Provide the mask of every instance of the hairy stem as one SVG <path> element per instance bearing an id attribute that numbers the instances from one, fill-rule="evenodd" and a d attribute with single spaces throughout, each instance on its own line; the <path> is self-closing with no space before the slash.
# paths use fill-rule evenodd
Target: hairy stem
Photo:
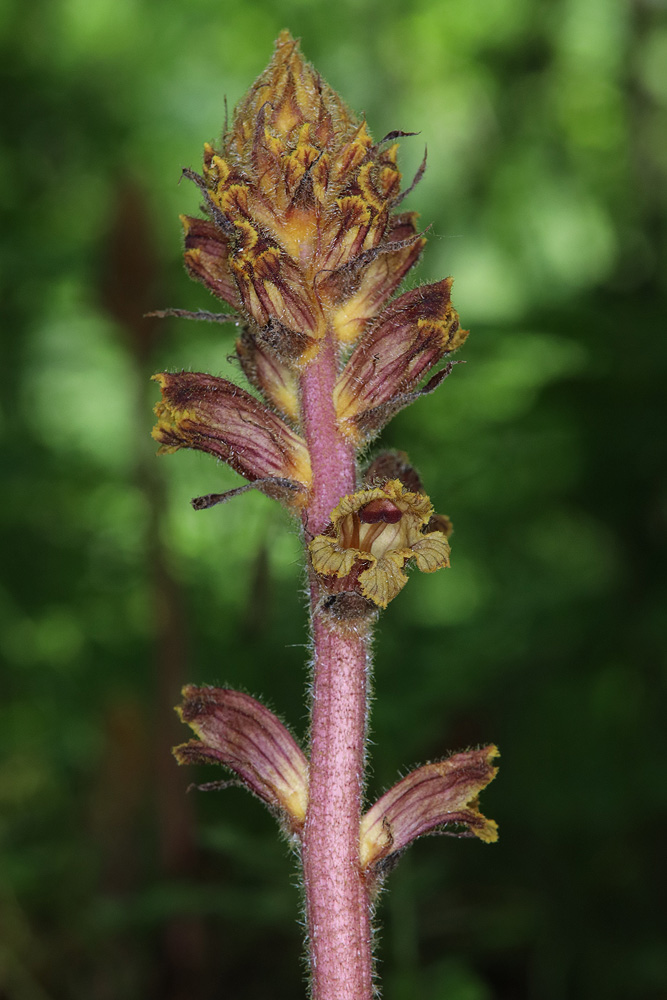
<path id="1" fill-rule="evenodd" d="M 318 356 L 304 371 L 301 377 L 301 400 L 303 431 L 309 449 L 313 478 L 312 496 L 304 517 L 307 538 L 322 532 L 329 522 L 332 511 L 341 497 L 356 490 L 356 459 L 354 446 L 339 433 L 336 422 L 333 397 L 338 365 L 337 351 L 330 336 L 328 337 Z"/>
<path id="2" fill-rule="evenodd" d="M 312 577 L 310 593 L 314 654 L 310 759 L 309 803 L 303 839 L 303 858 L 311 976 L 314 1000 L 370 1000 L 372 991 L 371 931 L 368 895 L 359 870 L 359 832 L 363 784 L 367 701 L 367 638 L 350 630 L 343 631 L 318 614 L 319 586 Z M 313 470 L 312 500 L 304 517 L 307 538 L 323 530 L 340 498 L 356 489 L 356 462 L 354 448 L 341 437 L 336 426 L 332 395 L 338 360 L 330 339 L 301 378 L 303 423 Z"/>
<path id="3" fill-rule="evenodd" d="M 371 970 L 371 936 L 368 897 L 359 871 L 359 831 L 362 789 L 366 703 L 366 651 L 362 639 L 344 640 L 316 619 L 314 623 L 314 638 L 316 651 L 311 740 L 310 793 L 303 851 L 312 982 L 315 1000 L 366 1000 L 372 996 Z"/>

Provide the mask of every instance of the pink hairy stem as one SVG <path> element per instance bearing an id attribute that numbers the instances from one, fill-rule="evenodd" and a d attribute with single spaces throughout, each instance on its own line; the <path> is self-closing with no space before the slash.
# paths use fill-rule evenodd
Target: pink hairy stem
<path id="1" fill-rule="evenodd" d="M 372 1000 L 370 903 L 359 864 L 359 838 L 364 772 L 367 693 L 368 637 L 335 627 L 318 612 L 319 584 L 311 572 L 310 597 L 314 653 L 310 747 L 309 802 L 303 837 L 303 859 L 311 977 L 314 1000 Z M 343 438 L 337 427 L 333 403 L 333 386 L 338 373 L 338 355 L 330 336 L 315 360 L 306 368 L 301 378 L 303 428 L 310 454 L 313 477 L 312 499 L 304 513 L 306 540 L 325 529 L 340 498 L 356 490 L 356 459 L 354 446 Z"/>

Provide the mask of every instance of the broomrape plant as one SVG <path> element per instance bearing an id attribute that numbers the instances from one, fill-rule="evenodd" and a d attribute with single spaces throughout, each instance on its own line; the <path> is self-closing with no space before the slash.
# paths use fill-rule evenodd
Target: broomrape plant
<path id="1" fill-rule="evenodd" d="M 283 31 L 270 64 L 240 102 L 218 148 L 205 144 L 203 172 L 183 171 L 200 188 L 205 218 L 183 217 L 186 270 L 235 313 L 166 311 L 161 314 L 241 324 L 235 351 L 245 377 L 262 400 L 224 378 L 186 371 L 154 375 L 162 393 L 153 434 L 163 453 L 191 447 L 221 458 L 248 481 L 246 486 L 193 500 L 196 509 L 208 508 L 254 488 L 284 505 L 300 521 L 308 568 L 312 658 L 310 743 L 307 756 L 282 723 L 258 701 L 234 690 L 186 686 L 179 715 L 198 737 L 174 749 L 178 763 L 211 762 L 227 767 L 272 810 L 291 839 L 302 866 L 312 995 L 317 1000 L 369 1000 L 374 993 L 371 921 L 373 901 L 391 861 L 416 838 L 451 825 L 488 843 L 497 840 L 497 825 L 480 814 L 476 797 L 495 775 L 492 744 L 414 769 L 364 813 L 363 801 L 371 635 L 378 616 L 405 586 L 410 565 L 428 573 L 449 567 L 451 522 L 435 511 L 405 453 L 384 451 L 364 470 L 359 457 L 396 412 L 436 389 L 453 368 L 445 359 L 467 339 L 450 299 L 451 278 L 392 297 L 426 245 L 415 214 L 398 208 L 423 174 L 424 162 L 409 188 L 402 191 L 395 139 L 410 133 L 392 132 L 378 142 L 301 55 L 297 42 Z"/>

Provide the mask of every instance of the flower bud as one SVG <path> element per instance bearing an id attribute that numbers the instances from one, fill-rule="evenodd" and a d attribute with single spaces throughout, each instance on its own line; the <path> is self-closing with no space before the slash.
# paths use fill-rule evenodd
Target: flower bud
<path id="1" fill-rule="evenodd" d="M 228 265 L 229 243 L 213 222 L 181 215 L 180 219 L 184 230 L 185 244 L 184 262 L 191 277 L 203 283 L 210 292 L 237 310 L 241 308 L 241 300 Z"/>

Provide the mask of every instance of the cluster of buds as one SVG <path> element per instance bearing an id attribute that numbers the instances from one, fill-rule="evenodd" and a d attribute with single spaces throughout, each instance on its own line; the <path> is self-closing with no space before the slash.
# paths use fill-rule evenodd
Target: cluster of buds
<path id="1" fill-rule="evenodd" d="M 162 313 L 237 324 L 240 328 L 234 351 L 251 393 L 226 379 L 185 371 L 155 375 L 162 391 L 153 435 L 164 453 L 187 447 L 217 456 L 247 480 L 245 487 L 197 498 L 195 507 L 209 507 L 254 487 L 282 503 L 303 520 L 311 576 L 322 609 L 338 602 L 370 616 L 389 603 L 407 582 L 406 566 L 429 573 L 449 565 L 450 520 L 435 512 L 417 476 L 402 453 L 381 453 L 355 486 L 326 508 L 330 520 L 311 532 L 309 514 L 319 487 L 314 452 L 318 433 L 309 412 L 306 383 L 325 355 L 330 359 L 327 404 L 336 440 L 355 458 L 401 408 L 435 389 L 453 368 L 448 358 L 467 338 L 451 303 L 451 278 L 395 295 L 427 242 L 417 228 L 417 215 L 398 208 L 422 174 L 424 163 L 408 190 L 402 190 L 395 139 L 411 133 L 393 132 L 374 143 L 363 120 L 358 119 L 301 55 L 297 43 L 285 31 L 278 39 L 272 61 L 238 106 L 219 146 L 205 145 L 203 172 L 183 171 L 200 189 L 205 218 L 183 217 L 186 270 L 233 311 L 188 313 L 178 309 Z M 182 716 L 200 738 L 175 749 L 180 762 L 211 760 L 225 765 L 280 816 L 291 833 L 300 836 L 308 803 L 308 764 L 301 749 L 276 717 L 248 696 L 220 689 L 185 688 Z M 361 827 L 360 856 L 367 875 L 420 834 L 450 823 L 461 824 L 485 841 L 495 840 L 495 825 L 477 812 L 476 796 L 494 775 L 492 746 L 413 771 L 366 813 Z"/>

